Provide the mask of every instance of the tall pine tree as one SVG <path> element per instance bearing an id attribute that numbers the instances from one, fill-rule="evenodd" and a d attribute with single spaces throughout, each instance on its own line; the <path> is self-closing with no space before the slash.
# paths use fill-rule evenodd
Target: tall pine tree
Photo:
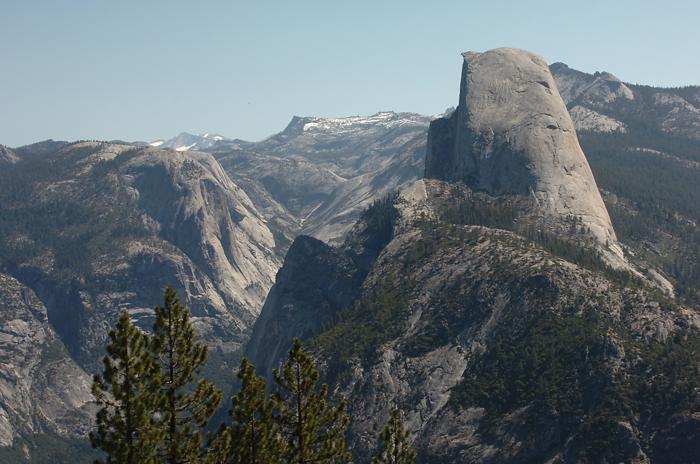
<path id="1" fill-rule="evenodd" d="M 152 400 L 150 389 L 150 379 L 155 371 L 147 345 L 147 337 L 132 324 L 127 313 L 123 312 L 119 317 L 115 329 L 109 333 L 109 343 L 104 361 L 104 372 L 95 376 L 91 390 L 99 407 L 96 417 L 96 430 L 89 435 L 93 447 L 101 449 L 106 455 L 105 463 L 112 464 L 147 464 L 156 462 L 154 447 L 159 439 L 158 430 L 152 422 L 151 408 Z"/>
<path id="2" fill-rule="evenodd" d="M 207 348 L 204 344 L 197 342 L 188 310 L 180 304 L 176 291 L 170 287 L 165 290 L 164 306 L 155 308 L 156 321 L 153 328 L 151 348 L 153 358 L 160 371 L 153 385 L 157 390 L 157 405 L 159 409 L 163 438 L 158 448 L 159 459 L 169 464 L 185 464 L 199 462 L 203 453 L 201 429 L 206 425 L 220 402 L 221 392 L 210 382 L 204 379 L 197 380 L 200 368 L 207 362 Z"/>
<path id="3" fill-rule="evenodd" d="M 393 410 L 387 423 L 380 435 L 382 441 L 382 445 L 379 454 L 374 457 L 371 462 L 373 464 L 415 464 L 416 451 L 411 446 L 409 440 L 409 432 L 404 428 L 399 410 Z"/>
<path id="4" fill-rule="evenodd" d="M 216 438 L 211 448 L 209 462 L 232 464 L 275 464 L 280 462 L 280 445 L 272 414 L 272 404 L 267 396 L 265 379 L 256 374 L 254 366 L 244 357 L 237 374 L 242 388 L 232 399 L 232 408 L 230 412 L 232 419 L 231 425 L 222 430 Z"/>
<path id="5" fill-rule="evenodd" d="M 303 350 L 301 342 L 297 337 L 289 353 L 288 360 L 281 371 L 274 370 L 273 375 L 279 391 L 272 397 L 275 410 L 275 420 L 278 425 L 282 443 L 282 461 L 291 464 L 330 464 L 348 461 L 349 455 L 345 449 L 345 433 L 348 427 L 349 419 L 345 412 L 345 401 L 341 401 L 338 406 L 331 405 L 328 400 L 328 386 L 324 384 L 318 387 L 319 373 L 312 358 Z"/>

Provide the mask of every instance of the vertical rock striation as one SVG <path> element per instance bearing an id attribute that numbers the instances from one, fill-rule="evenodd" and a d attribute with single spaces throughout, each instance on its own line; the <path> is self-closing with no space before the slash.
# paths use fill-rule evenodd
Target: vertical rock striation
<path id="1" fill-rule="evenodd" d="M 453 182 L 462 181 L 471 189 L 497 195 L 515 195 L 532 198 L 534 202 L 533 212 L 551 219 L 574 218 L 586 226 L 593 238 L 606 249 L 613 244 L 613 251 L 618 254 L 615 232 L 585 156 L 579 144 L 573 124 L 546 62 L 538 56 L 523 50 L 508 48 L 501 48 L 481 53 L 465 52 L 458 109 L 449 117 L 433 121 L 429 129 L 425 177 Z"/>

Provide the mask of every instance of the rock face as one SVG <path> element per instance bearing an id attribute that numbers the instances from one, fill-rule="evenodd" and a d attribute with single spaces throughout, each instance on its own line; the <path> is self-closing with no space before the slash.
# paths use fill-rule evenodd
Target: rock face
<path id="1" fill-rule="evenodd" d="M 639 85 L 626 84 L 612 74 L 605 72 L 597 72 L 590 74 L 575 70 L 562 63 L 554 63 L 550 67 L 561 95 L 570 110 L 577 129 L 595 132 L 609 132 L 613 126 L 621 124 L 626 126 L 635 125 L 643 132 L 647 133 L 653 128 L 664 134 L 700 141 L 700 89 L 696 86 L 676 88 L 662 88 Z M 594 118 L 589 112 L 595 112 Z M 580 108 L 588 110 L 583 113 Z"/>
<path id="2" fill-rule="evenodd" d="M 252 337 L 246 347 L 246 354 L 256 366 L 258 372 L 270 378 L 272 369 L 277 367 L 278 361 L 284 358 L 289 348 L 290 334 L 295 334 L 302 337 L 308 337 L 319 332 L 322 326 L 331 323 L 340 311 L 349 307 L 356 297 L 364 275 L 352 258 L 311 237 L 301 236 L 294 242 L 285 259 L 285 264 L 277 276 L 277 284 L 273 286 L 255 326 Z"/>
<path id="3" fill-rule="evenodd" d="M 653 102 L 663 113 L 661 121 L 661 127 L 665 132 L 700 139 L 700 103 L 698 103 L 697 93 L 687 99 L 675 94 L 668 92 L 660 92 L 653 95 Z"/>
<path id="4" fill-rule="evenodd" d="M 285 130 L 257 143 L 221 142 L 212 152 L 220 161 L 235 182 L 247 189 L 251 199 L 260 210 L 272 212 L 267 217 L 273 227 L 277 222 L 284 227 L 277 232 L 291 240 L 299 234 L 310 235 L 327 242 L 341 244 L 365 208 L 374 201 L 422 176 L 424 163 L 426 136 L 429 117 L 411 113 L 381 112 L 373 115 L 337 118 L 294 117 Z"/>
<path id="5" fill-rule="evenodd" d="M 458 205 L 464 191 L 447 182 L 425 179 L 406 188 L 391 208 L 376 209 L 357 225 L 360 230 L 380 217 L 394 217 L 392 231 L 379 252 L 368 255 L 360 287 L 348 284 L 357 252 L 385 227 L 375 228 L 357 242 L 351 234 L 343 247 L 331 251 L 309 238 L 297 239 L 255 327 L 248 354 L 268 371 L 280 362 L 293 336 L 304 336 L 326 374 L 331 390 L 347 398 L 352 419 L 350 439 L 356 462 L 365 464 L 376 444 L 376 433 L 395 406 L 403 410 L 421 463 L 546 462 L 559 463 L 592 462 L 664 462 L 672 455 L 691 456 L 700 433 L 694 411 L 700 400 L 692 387 L 676 390 L 678 401 L 651 399 L 663 389 L 667 360 L 675 359 L 684 364 L 682 378 L 671 381 L 700 386 L 697 364 L 700 318 L 697 311 L 655 296 L 649 290 L 625 288 L 613 273 L 594 272 L 551 253 L 510 231 L 450 223 L 447 208 Z M 609 408 L 618 403 L 619 394 L 630 399 L 631 409 L 624 412 Z M 336 294 L 355 295 L 353 302 L 327 303 Z M 658 351 L 669 352 L 669 358 L 657 359 Z M 678 446 L 670 455 L 667 447 L 675 440 Z M 303 291 L 293 292 L 302 281 Z"/>
<path id="6" fill-rule="evenodd" d="M 553 63 L 550 68 L 555 77 L 560 94 L 567 105 L 574 103 L 590 106 L 598 106 L 614 102 L 619 99 L 623 100 L 634 100 L 635 96 L 633 91 L 617 77 L 607 72 L 597 72 L 593 74 L 584 73 L 570 68 L 563 63 Z"/>
<path id="7" fill-rule="evenodd" d="M 296 240 L 256 324 L 248 354 L 266 374 L 281 361 L 293 337 L 302 335 L 322 366 L 331 390 L 348 398 L 351 415 L 350 440 L 356 463 L 369 462 L 378 429 L 395 407 L 402 409 L 421 463 L 544 462 L 557 463 L 594 462 L 660 463 L 694 454 L 700 431 L 696 412 L 700 406 L 700 317 L 697 310 L 659 294 L 637 271 L 629 274 L 583 247 L 582 235 L 592 239 L 598 249 L 622 258 L 608 214 L 551 73 L 542 59 L 522 50 L 500 49 L 481 54 L 465 53 L 460 102 L 454 114 L 430 123 L 425 178 L 408 186 L 389 204 L 372 206 L 340 247 L 333 249 L 304 236 Z M 603 74 L 591 90 L 569 89 L 570 93 L 618 106 L 634 100 L 626 86 Z M 554 226 L 531 235 L 526 223 L 545 216 Z M 613 122 L 581 105 L 590 123 Z M 610 137 L 627 136 L 622 130 L 610 130 Z M 573 218 L 568 234 L 560 226 Z M 668 369 L 677 362 L 683 365 L 672 373 Z"/>
<path id="8" fill-rule="evenodd" d="M 573 124 L 547 65 L 541 58 L 526 51 L 514 49 L 497 49 L 483 53 L 465 52 L 458 108 L 450 118 L 433 121 L 429 130 L 425 177 L 454 182 L 461 181 L 474 190 L 487 192 L 495 195 L 510 194 L 532 197 L 536 203 L 536 211 L 557 218 L 575 217 L 583 221 L 597 241 L 604 247 L 616 242 L 615 233 L 589 166 L 578 142 Z"/>
<path id="9" fill-rule="evenodd" d="M 309 338 L 319 333 L 324 327 L 334 323 L 338 314 L 347 309 L 357 300 L 363 282 L 380 252 L 390 238 L 395 226 L 393 222 L 397 217 L 393 206 L 394 196 L 377 202 L 363 213 L 341 246 L 332 247 L 312 237 L 299 236 L 291 246 L 253 330 L 251 338 L 246 347 L 246 355 L 268 379 L 272 379 L 271 372 L 285 356 L 293 337 Z"/>
<path id="10" fill-rule="evenodd" d="M 5 163 L 16 163 L 19 159 L 14 151 L 7 147 L 0 145 L 0 164 Z"/>
<path id="11" fill-rule="evenodd" d="M 569 112 L 577 131 L 588 131 L 600 133 L 606 133 L 617 132 L 624 133 L 627 131 L 625 126 L 622 122 L 593 110 L 580 105 L 577 105 L 570 109 Z"/>
<path id="12" fill-rule="evenodd" d="M 275 240 L 264 219 L 244 192 L 233 182 L 210 154 L 156 149 L 94 142 L 82 142 L 68 145 L 50 153 L 28 154 L 2 173 L 2 219 L 3 241 L 0 245 L 0 264 L 7 272 L 34 290 L 46 305 L 49 319 L 75 359 L 89 371 L 97 369 L 103 353 L 105 338 L 119 311 L 126 309 L 143 329 L 150 329 L 153 306 L 161 302 L 164 286 L 175 286 L 190 308 L 199 333 L 211 345 L 213 354 L 228 358 L 241 346 L 258 315 L 281 261 L 275 250 Z"/>
<path id="13" fill-rule="evenodd" d="M 90 405 L 92 398 L 90 390 L 91 376 L 73 362 L 63 344 L 50 325 L 46 308 L 32 291 L 8 275 L 0 274 L 0 371 L 0 447 L 10 447 L 35 435 L 51 433 L 66 438 L 79 438 L 83 440 L 92 422 L 93 411 Z"/>

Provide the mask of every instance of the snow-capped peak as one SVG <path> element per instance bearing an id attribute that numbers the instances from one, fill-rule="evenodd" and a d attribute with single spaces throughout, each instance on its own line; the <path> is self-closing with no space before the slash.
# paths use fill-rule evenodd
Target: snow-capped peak
<path id="1" fill-rule="evenodd" d="M 196 144 L 196 142 L 189 145 L 183 145 L 175 147 L 175 150 L 178 151 L 187 151 L 194 147 Z"/>
<path id="2" fill-rule="evenodd" d="M 205 151 L 211 149 L 220 142 L 229 141 L 232 140 L 220 135 L 207 132 L 195 135 L 187 132 L 183 132 L 172 138 L 165 141 L 158 140 L 150 144 L 153 146 L 160 146 L 178 151 Z M 157 142 L 160 142 L 159 145 L 152 145 Z"/>
<path id="3" fill-rule="evenodd" d="M 290 125 L 295 125 L 300 128 L 304 132 L 346 132 L 360 130 L 369 126 L 373 126 L 387 128 L 393 128 L 408 125 L 424 125 L 426 122 L 426 117 L 421 115 L 410 113 L 398 113 L 391 111 L 385 111 L 376 113 L 370 116 L 354 116 L 338 118 L 319 118 L 315 117 L 301 118 L 295 118 Z"/>

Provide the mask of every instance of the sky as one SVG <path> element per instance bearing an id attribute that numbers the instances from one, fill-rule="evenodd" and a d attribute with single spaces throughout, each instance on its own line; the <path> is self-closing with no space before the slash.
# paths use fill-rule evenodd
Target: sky
<path id="1" fill-rule="evenodd" d="M 363 115 L 389 110 L 436 114 L 457 103 L 461 60 L 461 51 L 480 51 L 503 46 L 525 48 L 542 56 L 550 63 L 561 61 L 584 72 L 609 71 L 627 82 L 669 86 L 700 84 L 700 3 L 696 0 L 589 0 L 548 2 L 541 0 L 440 1 L 288 0 L 284 1 L 34 0 L 0 0 L 0 144 L 14 147 L 50 138 L 57 140 L 84 139 L 146 141 L 174 136 L 180 132 L 213 133 L 255 141 L 282 130 L 294 115 L 328 117 Z"/>

